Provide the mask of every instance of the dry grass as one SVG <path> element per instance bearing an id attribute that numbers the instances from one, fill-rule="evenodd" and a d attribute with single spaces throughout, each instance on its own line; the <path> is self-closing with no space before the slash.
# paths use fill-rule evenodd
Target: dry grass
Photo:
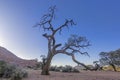
<path id="1" fill-rule="evenodd" d="M 107 66 L 102 68 L 104 69 L 102 70 L 109 71 L 114 71 L 113 67 L 111 66 Z M 116 67 L 116 70 L 119 71 L 120 71 L 120 67 Z"/>

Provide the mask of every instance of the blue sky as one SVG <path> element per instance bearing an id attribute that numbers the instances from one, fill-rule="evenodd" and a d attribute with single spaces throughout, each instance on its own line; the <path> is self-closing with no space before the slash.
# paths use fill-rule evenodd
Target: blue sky
<path id="1" fill-rule="evenodd" d="M 44 14 L 47 13 L 48 8 L 52 5 L 56 5 L 57 7 L 56 14 L 56 18 L 54 22 L 54 26 L 58 26 L 63 23 L 65 19 L 74 19 L 74 21 L 78 24 L 74 27 L 72 27 L 68 30 L 64 28 L 62 35 L 58 36 L 57 37 L 57 41 L 63 43 L 65 43 L 62 41 L 66 41 L 70 34 L 77 34 L 82 36 L 86 36 L 89 41 L 90 39 L 90 41 L 92 45 L 88 48 L 84 49 L 84 51 L 88 51 L 88 52 L 91 57 L 86 56 L 76 55 L 76 57 L 78 60 L 87 64 L 91 64 L 93 60 L 98 60 L 99 58 L 98 54 L 102 51 L 108 51 L 115 50 L 119 48 L 120 48 L 120 30 L 120 4 L 120 0 L 58 0 L 28 0 L 0 0 L 0 46 L 6 47 L 9 50 L 18 56 L 25 59 L 33 59 L 37 58 L 40 59 L 40 55 L 43 54 L 47 55 L 47 40 L 43 37 L 41 36 L 43 31 L 38 28 L 33 28 L 32 26 L 36 23 L 40 21 L 40 17 Z M 53 58 L 52 63 L 54 65 L 66 65 L 64 64 L 71 65 L 77 65 L 72 61 L 71 57 L 65 56 L 67 55 L 58 54 Z"/>

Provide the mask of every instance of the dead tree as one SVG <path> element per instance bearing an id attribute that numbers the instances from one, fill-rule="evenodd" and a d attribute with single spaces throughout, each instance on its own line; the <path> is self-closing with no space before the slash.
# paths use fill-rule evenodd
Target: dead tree
<path id="1" fill-rule="evenodd" d="M 80 63 L 80 62 L 76 60 L 74 54 L 76 53 L 85 54 L 89 55 L 88 54 L 87 52 L 81 52 L 81 48 L 84 48 L 90 46 L 89 41 L 84 37 L 79 36 L 75 35 L 72 35 L 64 45 L 63 45 L 60 43 L 56 43 L 56 39 L 55 35 L 58 33 L 62 34 L 61 33 L 61 31 L 65 28 L 69 28 L 69 26 L 71 26 L 75 25 L 74 21 L 72 19 L 70 20 L 66 19 L 64 23 L 60 26 L 56 27 L 54 27 L 52 23 L 55 17 L 55 9 L 56 9 L 55 6 L 51 7 L 49 8 L 49 12 L 47 14 L 43 15 L 39 23 L 36 24 L 36 26 L 38 26 L 43 29 L 45 33 L 44 32 L 43 37 L 45 37 L 47 39 L 48 43 L 48 54 L 46 60 L 46 62 L 42 70 L 41 74 L 44 75 L 49 75 L 49 69 L 51 61 L 54 56 L 55 55 L 60 53 L 65 54 L 72 57 L 72 60 L 78 64 L 82 65 L 83 66 L 88 69 L 90 68 L 88 67 L 82 63 Z"/>

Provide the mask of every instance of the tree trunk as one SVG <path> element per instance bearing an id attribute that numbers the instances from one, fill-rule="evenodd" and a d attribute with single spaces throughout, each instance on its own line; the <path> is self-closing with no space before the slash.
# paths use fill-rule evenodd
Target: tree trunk
<path id="1" fill-rule="evenodd" d="M 113 64 L 109 64 L 113 67 L 114 71 L 117 71 L 115 65 Z"/>
<path id="2" fill-rule="evenodd" d="M 51 61 L 53 57 L 53 55 L 51 53 L 49 56 L 48 54 L 47 60 L 44 66 L 43 67 L 41 74 L 42 75 L 49 75 L 49 69 L 51 62 Z"/>

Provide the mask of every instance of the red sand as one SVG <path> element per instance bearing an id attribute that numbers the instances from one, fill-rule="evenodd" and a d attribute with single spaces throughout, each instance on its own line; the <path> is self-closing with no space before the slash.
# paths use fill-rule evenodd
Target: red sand
<path id="1" fill-rule="evenodd" d="M 36 70 L 30 70 L 28 71 L 29 73 L 28 78 L 22 79 L 25 80 L 120 80 L 120 72 L 116 72 L 106 71 L 82 71 L 79 73 L 69 73 L 55 72 L 49 72 L 52 74 L 48 76 L 42 75 L 40 75 L 40 72 L 42 71 Z"/>

